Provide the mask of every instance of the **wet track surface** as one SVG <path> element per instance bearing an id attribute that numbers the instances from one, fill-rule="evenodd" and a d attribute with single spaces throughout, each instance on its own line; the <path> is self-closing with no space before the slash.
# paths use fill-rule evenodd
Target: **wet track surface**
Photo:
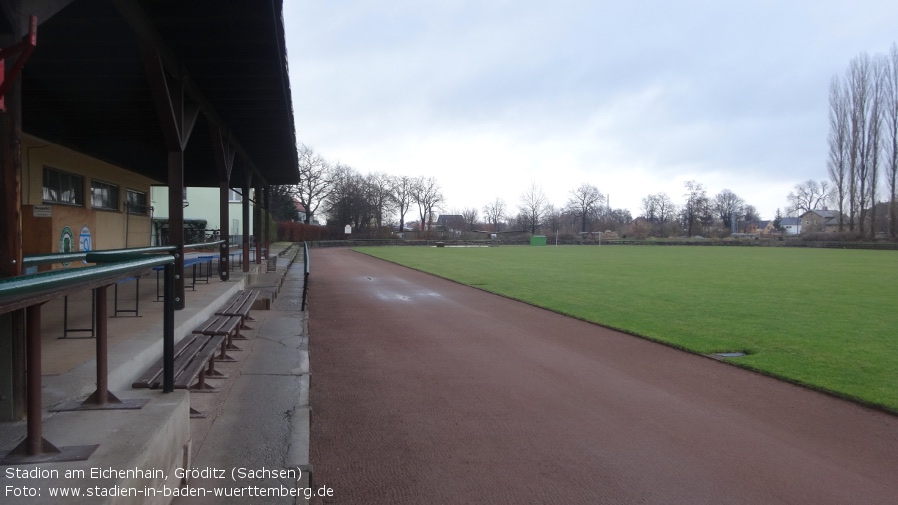
<path id="1" fill-rule="evenodd" d="M 394 504 L 487 503 L 593 504 L 604 503 L 774 504 L 898 503 L 898 418 L 706 358 L 689 354 L 374 259 L 346 249 L 314 249 L 311 260 L 310 327 L 312 426 L 311 456 L 316 484 L 332 487 L 335 495 L 322 503 Z"/>

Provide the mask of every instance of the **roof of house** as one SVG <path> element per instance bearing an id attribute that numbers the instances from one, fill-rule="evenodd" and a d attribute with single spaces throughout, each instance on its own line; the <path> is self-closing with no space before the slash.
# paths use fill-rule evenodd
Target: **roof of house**
<path id="1" fill-rule="evenodd" d="M 816 210 L 811 210 L 806 212 L 799 217 L 803 217 L 802 218 L 811 213 L 815 214 L 824 219 L 830 219 L 838 217 L 838 213 L 834 211 L 829 210 L 825 209 L 821 210 L 814 209 Z"/>
<path id="2" fill-rule="evenodd" d="M 446 225 L 450 224 L 454 222 L 463 221 L 464 217 L 460 215 L 440 215 L 435 223 L 438 225 Z"/>
<path id="3" fill-rule="evenodd" d="M 780 224 L 782 226 L 796 226 L 800 225 L 801 219 L 797 217 L 786 217 L 781 219 Z"/>

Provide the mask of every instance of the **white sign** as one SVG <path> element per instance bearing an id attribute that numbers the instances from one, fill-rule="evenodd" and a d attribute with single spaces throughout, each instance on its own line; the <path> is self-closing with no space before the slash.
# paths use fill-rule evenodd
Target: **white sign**
<path id="1" fill-rule="evenodd" d="M 33 208 L 33 217 L 52 217 L 52 206 L 48 205 L 34 205 Z"/>
<path id="2" fill-rule="evenodd" d="M 346 225 L 344 231 L 344 233 L 348 235 L 351 234 L 351 227 L 350 225 Z"/>

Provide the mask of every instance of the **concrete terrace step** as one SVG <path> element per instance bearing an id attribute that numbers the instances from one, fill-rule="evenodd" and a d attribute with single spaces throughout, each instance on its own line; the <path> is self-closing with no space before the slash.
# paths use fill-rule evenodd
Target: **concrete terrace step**
<path id="1" fill-rule="evenodd" d="M 183 480 L 174 474 L 176 468 L 200 466 L 206 460 L 212 468 L 283 466 L 302 469 L 303 477 L 295 486 L 309 486 L 309 365 L 306 315 L 293 309 L 292 293 L 286 293 L 286 311 L 261 311 L 237 364 L 238 372 L 225 381 L 229 395 L 192 395 L 184 390 L 171 393 L 131 389 L 131 383 L 162 355 L 162 322 L 149 317 L 126 321 L 136 332 L 109 347 L 109 388 L 121 399 L 150 399 L 142 410 L 50 412 L 49 407 L 84 398 L 95 390 L 96 359 L 90 359 L 58 375 L 43 376 L 44 437 L 56 446 L 99 445 L 87 461 L 17 465 L 16 469 L 86 470 L 87 479 L 36 479 L 15 483 L 42 489 L 41 497 L 28 497 L 28 503 L 59 503 L 59 498 L 49 497 L 49 487 L 69 486 L 81 489 L 82 497 L 71 503 L 171 503 L 174 497 L 161 495 L 163 485 L 176 490 Z M 197 293 L 185 309 L 176 313 L 175 339 L 179 341 L 241 289 L 272 288 L 269 306 L 278 309 L 277 295 L 296 253 L 296 248 L 279 258 L 277 272 L 233 276 L 231 282 L 213 285 Z M 0 455 L 21 442 L 26 430 L 25 422 L 0 424 Z M 208 420 L 189 420 L 190 404 L 221 396 L 223 403 Z M 151 478 L 139 475 L 90 478 L 90 469 L 153 470 Z M 83 497 L 88 487 L 142 493 L 138 496 Z M 227 426 L 257 430 L 262 438 L 242 437 L 242 431 L 228 432 Z M 22 498 L 0 496 L 0 504 L 19 503 Z M 296 282 L 290 281 L 285 289 L 290 292 L 297 290 Z M 273 446 L 267 441 L 276 432 L 279 443 Z M 222 454 L 234 456 L 237 460 L 215 459 Z M 190 497 L 182 503 L 203 503 Z M 191 486 L 201 484 L 201 478 L 191 482 Z"/>

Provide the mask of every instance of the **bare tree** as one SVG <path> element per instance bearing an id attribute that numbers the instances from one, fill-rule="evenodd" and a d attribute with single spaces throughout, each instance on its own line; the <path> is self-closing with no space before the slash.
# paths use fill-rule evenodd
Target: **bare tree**
<path id="1" fill-rule="evenodd" d="M 471 207 L 463 209 L 459 214 L 462 216 L 466 230 L 464 231 L 473 231 L 475 227 L 478 217 L 478 212 L 476 208 Z"/>
<path id="2" fill-rule="evenodd" d="M 849 157 L 849 112 L 848 91 L 839 77 L 834 76 L 830 83 L 829 100 L 829 119 L 830 131 L 828 139 L 829 149 L 829 157 L 827 163 L 829 175 L 834 188 L 829 198 L 836 203 L 839 214 L 839 231 L 844 231 L 844 220 L 846 197 L 850 190 L 849 185 L 848 161 Z"/>
<path id="3" fill-rule="evenodd" d="M 392 198 L 396 209 L 399 215 L 399 232 L 405 231 L 405 216 L 408 212 L 413 202 L 413 191 L 415 183 L 415 179 L 408 176 L 400 176 L 392 178 Z"/>
<path id="4" fill-rule="evenodd" d="M 351 225 L 355 233 L 366 233 L 370 231 L 373 220 L 373 212 L 368 197 L 365 178 L 357 171 L 351 167 L 337 163 L 332 169 L 332 188 L 328 198 L 328 221 L 335 223 L 340 227 L 347 224 Z"/>
<path id="5" fill-rule="evenodd" d="M 435 212 L 442 205 L 444 198 L 437 180 L 432 177 L 426 178 L 420 177 L 416 179 L 412 189 L 412 197 L 416 204 L 417 204 L 422 225 L 429 231 L 432 226 Z"/>
<path id="6" fill-rule="evenodd" d="M 567 210 L 571 213 L 579 217 L 581 226 L 579 230 L 583 233 L 587 232 L 587 224 L 589 220 L 596 217 L 597 211 L 603 202 L 604 197 L 596 186 L 585 183 L 572 191 L 567 204 Z"/>
<path id="7" fill-rule="evenodd" d="M 871 210 L 869 214 L 870 224 L 870 236 L 874 239 L 876 231 L 876 205 L 883 137 L 882 133 L 886 78 L 888 63 L 885 57 L 879 55 L 873 60 L 870 89 L 871 94 L 869 116 L 867 123 L 868 127 L 867 142 L 865 155 L 867 172 L 869 180 L 867 200 L 870 204 Z M 863 234 L 864 225 L 862 220 L 861 230 Z M 866 213 L 866 205 L 861 210 Z"/>
<path id="8" fill-rule="evenodd" d="M 500 230 L 499 228 L 504 218 L 505 220 L 506 204 L 501 198 L 496 198 L 494 201 L 484 206 L 483 211 L 487 222 L 493 226 L 493 231 L 498 233 Z"/>
<path id="9" fill-rule="evenodd" d="M 648 221 L 653 222 L 657 219 L 658 208 L 657 207 L 657 195 L 648 195 L 642 199 L 642 206 L 641 208 L 643 217 Z"/>
<path id="10" fill-rule="evenodd" d="M 392 198 L 393 192 L 393 181 L 391 177 L 384 173 L 377 172 L 373 173 L 369 173 L 365 178 L 367 193 L 367 200 L 371 206 L 376 229 L 381 229 L 383 225 L 384 216 L 389 214 L 393 210 L 394 202 Z"/>
<path id="11" fill-rule="evenodd" d="M 703 185 L 695 181 L 687 181 L 684 185 L 688 191 L 685 195 L 686 201 L 682 210 L 683 222 L 689 236 L 693 236 L 698 229 L 698 225 L 704 224 L 708 224 L 711 216 L 710 211 L 710 203 L 707 197 L 705 189 Z"/>
<path id="12" fill-rule="evenodd" d="M 665 193 L 659 193 L 654 195 L 649 195 L 642 200 L 643 217 L 647 220 L 652 223 L 652 233 L 657 236 L 666 236 L 668 225 L 676 214 L 676 207 L 671 198 Z"/>
<path id="13" fill-rule="evenodd" d="M 301 143 L 298 149 L 298 159 L 299 183 L 296 187 L 295 195 L 305 210 L 304 221 L 307 225 L 323 201 L 328 199 L 332 190 L 331 167 L 327 161 L 310 147 Z"/>
<path id="14" fill-rule="evenodd" d="M 889 229 L 891 237 L 898 237 L 898 210 L 896 206 L 898 198 L 898 45 L 893 43 L 888 56 L 885 80 L 883 111 L 883 119 L 885 126 L 884 152 L 885 158 L 884 162 L 889 196 Z"/>
<path id="15" fill-rule="evenodd" d="M 561 210 L 555 208 L 551 203 L 546 206 L 543 222 L 546 227 L 548 227 L 549 231 L 553 233 L 557 236 L 562 226 L 563 221 L 562 217 L 563 213 Z"/>
<path id="16" fill-rule="evenodd" d="M 712 204 L 714 213 L 722 222 L 725 228 L 732 230 L 738 219 L 743 217 L 744 213 L 745 201 L 729 189 L 724 189 L 715 196 Z"/>
<path id="17" fill-rule="evenodd" d="M 826 181 L 816 181 L 812 179 L 811 179 L 795 185 L 793 191 L 788 194 L 787 199 L 793 212 L 799 215 L 805 212 L 819 209 L 822 203 L 827 200 L 829 193 L 829 183 Z"/>
<path id="18" fill-rule="evenodd" d="M 540 227 L 543 219 L 546 213 L 548 201 L 541 187 L 537 186 L 535 182 L 532 182 L 530 187 L 521 196 L 521 200 L 519 208 L 521 217 L 523 217 L 525 225 L 530 228 L 531 234 L 535 234 Z"/>
<path id="19" fill-rule="evenodd" d="M 846 77 L 850 108 L 849 116 L 850 120 L 849 141 L 849 230 L 854 231 L 856 219 L 860 213 L 861 232 L 863 233 L 864 206 L 866 198 L 866 186 L 868 182 L 868 173 L 865 165 L 867 149 L 867 124 L 869 105 L 870 59 L 865 52 L 856 57 L 850 62 L 848 72 Z"/>

